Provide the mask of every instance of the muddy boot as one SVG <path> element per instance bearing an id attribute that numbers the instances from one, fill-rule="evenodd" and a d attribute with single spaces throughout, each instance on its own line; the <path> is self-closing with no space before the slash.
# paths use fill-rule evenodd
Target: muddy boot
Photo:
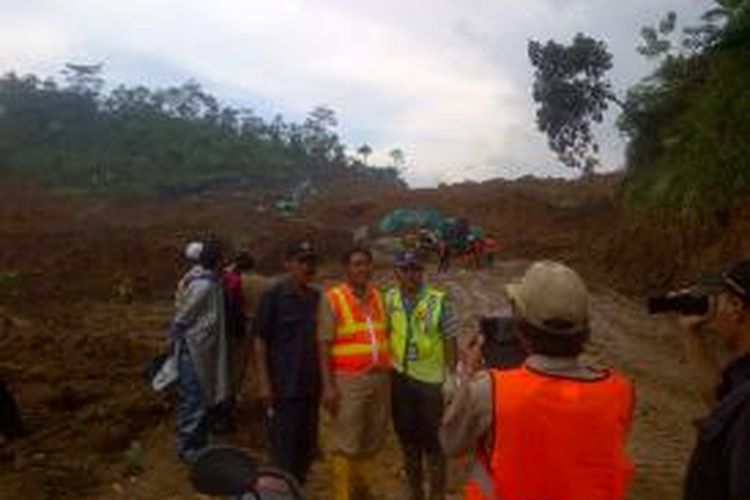
<path id="1" fill-rule="evenodd" d="M 423 474 L 421 458 L 421 453 L 419 449 L 415 447 L 409 447 L 404 449 L 404 469 L 407 477 L 408 495 L 408 500 L 424 500 L 423 481 Z"/>
<path id="2" fill-rule="evenodd" d="M 429 496 L 429 500 L 444 500 L 445 496 L 446 476 L 446 464 L 445 457 L 441 454 L 428 454 L 427 459 L 429 478 L 430 491 Z"/>

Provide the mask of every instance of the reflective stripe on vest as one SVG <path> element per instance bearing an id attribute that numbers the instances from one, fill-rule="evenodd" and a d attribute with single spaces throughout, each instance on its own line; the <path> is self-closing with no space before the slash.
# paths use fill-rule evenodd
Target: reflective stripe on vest
<path id="1" fill-rule="evenodd" d="M 373 368 L 390 368 L 390 363 L 385 322 L 385 312 L 382 297 L 379 291 L 373 287 L 368 288 L 364 302 L 357 299 L 348 284 L 343 284 L 329 290 L 326 294 L 334 316 L 334 337 L 331 343 L 331 362 L 334 373 L 357 373 L 367 371 Z"/>
<path id="2" fill-rule="evenodd" d="M 445 293 L 431 287 L 424 288 L 408 319 L 404 306 L 400 289 L 396 286 L 386 293 L 386 306 L 390 328 L 390 344 L 394 367 L 398 371 L 421 381 L 429 383 L 443 383 L 445 375 L 444 341 L 440 327 L 440 319 Z"/>
<path id="3" fill-rule="evenodd" d="M 634 470 L 625 450 L 628 429 L 632 418 L 634 395 L 632 387 L 625 378 L 613 371 L 602 379 L 586 381 L 543 375 L 523 367 L 508 371 L 490 370 L 493 388 L 493 441 L 489 450 L 476 454 L 492 478 L 494 497 L 509 500 L 535 499 L 556 500 L 582 499 L 591 500 L 619 500 L 625 498 L 626 486 Z M 464 498 L 468 500 L 485 500 L 493 497 L 482 493 L 477 480 L 467 482 Z"/>

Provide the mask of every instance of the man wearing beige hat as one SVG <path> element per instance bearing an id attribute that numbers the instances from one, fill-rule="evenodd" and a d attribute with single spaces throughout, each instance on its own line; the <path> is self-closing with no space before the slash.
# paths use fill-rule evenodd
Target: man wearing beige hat
<path id="1" fill-rule="evenodd" d="M 461 375 L 447 391 L 448 404 L 440 429 L 441 442 L 446 453 L 453 456 L 474 449 L 476 458 L 464 499 L 517 499 L 521 498 L 609 500 L 624 498 L 632 467 L 624 449 L 633 412 L 634 388 L 623 376 L 612 370 L 589 366 L 579 358 L 590 335 L 588 293 L 585 284 L 573 270 L 561 264 L 543 260 L 532 265 L 519 282 L 507 286 L 506 291 L 511 302 L 516 331 L 529 355 L 522 367 L 505 371 L 481 369 L 481 338 L 469 343 L 463 354 Z"/>

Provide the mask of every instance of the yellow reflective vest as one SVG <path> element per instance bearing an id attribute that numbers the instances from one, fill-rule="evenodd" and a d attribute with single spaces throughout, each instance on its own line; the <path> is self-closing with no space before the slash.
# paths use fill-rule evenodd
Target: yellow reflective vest
<path id="1" fill-rule="evenodd" d="M 440 327 L 440 320 L 445 293 L 427 285 L 419 294 L 417 301 L 408 317 L 404 306 L 400 289 L 396 286 L 386 293 L 385 301 L 390 331 L 390 345 L 393 368 L 401 373 L 427 383 L 443 383 L 445 376 L 444 340 Z"/>

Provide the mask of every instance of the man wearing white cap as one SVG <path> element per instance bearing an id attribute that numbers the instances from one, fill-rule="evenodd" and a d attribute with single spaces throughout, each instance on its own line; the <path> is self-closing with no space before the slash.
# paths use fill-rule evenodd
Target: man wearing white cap
<path id="1" fill-rule="evenodd" d="M 624 450 L 634 405 L 634 388 L 623 376 L 612 370 L 591 367 L 578 358 L 590 336 L 588 294 L 585 284 L 573 270 L 559 263 L 544 261 L 532 264 L 520 281 L 505 287 L 512 306 L 516 331 L 529 355 L 523 367 L 504 371 L 481 369 L 481 338 L 464 350 L 465 373 L 448 396 L 449 401 L 440 430 L 441 443 L 448 454 L 456 454 L 475 449 L 476 461 L 464 494 L 465 499 L 505 499 L 537 498 L 548 500 L 614 500 L 624 498 L 633 468 Z"/>
<path id="2" fill-rule="evenodd" d="M 176 445 L 178 457 L 185 462 L 191 462 L 202 448 L 208 444 L 209 426 L 209 412 L 211 408 L 227 399 L 231 394 L 229 349 L 224 326 L 224 300 L 217 272 L 221 259 L 221 250 L 218 241 L 190 242 L 185 251 L 185 256 L 193 265 L 180 281 L 175 300 L 176 312 L 168 330 L 177 363 L 178 380 L 177 385 L 181 397 L 176 409 Z"/>

